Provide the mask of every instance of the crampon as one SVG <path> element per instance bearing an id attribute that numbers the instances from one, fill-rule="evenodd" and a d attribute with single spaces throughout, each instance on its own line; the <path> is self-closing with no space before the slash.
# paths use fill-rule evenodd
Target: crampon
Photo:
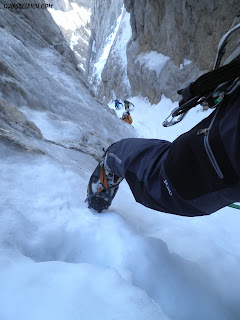
<path id="1" fill-rule="evenodd" d="M 123 179 L 110 172 L 105 169 L 104 165 L 101 161 L 94 171 L 90 178 L 87 191 L 87 195 L 86 202 L 88 203 L 88 207 L 93 209 L 100 213 L 104 210 L 108 209 L 112 202 L 112 201 L 116 194 L 120 183 Z"/>

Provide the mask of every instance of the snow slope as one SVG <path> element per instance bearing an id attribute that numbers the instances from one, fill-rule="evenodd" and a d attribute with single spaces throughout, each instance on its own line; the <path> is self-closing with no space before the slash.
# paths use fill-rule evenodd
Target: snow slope
<path id="1" fill-rule="evenodd" d="M 79 150 L 78 143 L 85 142 L 88 153 L 94 154 L 89 148 L 99 147 L 100 142 L 110 141 L 132 133 L 127 124 L 118 127 L 119 120 L 112 114 L 101 108 L 85 89 L 80 88 L 79 78 L 70 72 L 63 72 L 66 68 L 49 49 L 28 48 L 30 53 L 23 62 L 28 66 L 18 65 L 20 83 L 42 101 L 44 109 L 36 103 L 32 108 L 16 103 L 26 118 L 34 122 L 41 131 L 44 139 L 35 139 L 22 129 L 21 133 L 29 144 L 37 147 L 32 149 L 22 148 L 3 135 L 5 129 L 0 128 L 0 192 L 0 320 L 136 320 L 236 320 L 240 318 L 240 278 L 239 211 L 228 207 L 207 217 L 187 218 L 153 211 L 136 203 L 125 181 L 121 183 L 118 194 L 108 212 L 99 215 L 88 208 L 85 202 L 88 180 L 97 163 L 95 159 Z M 171 128 L 164 128 L 160 125 L 176 105 L 164 97 L 158 105 L 151 106 L 147 100 L 141 97 L 128 97 L 135 105 L 132 115 L 134 128 L 139 136 L 172 140 L 206 116 L 199 108 L 191 111 L 183 122 Z M 20 41 L 10 43 L 13 50 L 9 50 L 9 41 L 6 36 L 1 49 L 6 61 L 16 64 L 12 51 L 25 52 Z M 41 69 L 36 62 L 36 56 L 46 62 Z M 24 76 L 27 68 L 33 79 Z M 40 86 L 45 76 L 47 81 Z M 101 118 L 105 114 L 105 123 Z M 0 32 L 5 35 L 6 29 Z M 80 122 L 83 115 L 85 120 Z M 54 81 L 54 86 L 49 85 Z"/>
<path id="2" fill-rule="evenodd" d="M 98 214 L 88 209 L 85 202 L 87 182 L 96 162 L 92 157 L 75 150 L 67 150 L 59 157 L 60 162 L 43 155 L 25 154 L 17 147 L 8 148 L 1 142 L 1 174 L 0 259 L 0 319 L 61 319 L 65 320 L 80 319 L 177 319 L 185 320 L 197 319 L 237 319 L 239 312 L 239 257 L 240 253 L 238 225 L 240 221 L 239 212 L 231 208 L 226 208 L 208 217 L 188 218 L 152 211 L 135 202 L 125 181 L 123 182 L 109 211 L 103 214 Z M 135 129 L 143 136 L 154 138 L 162 138 L 172 140 L 182 132 L 182 128 L 188 129 L 206 115 L 196 108 L 183 123 L 171 128 L 162 128 L 161 123 L 171 108 L 176 106 L 164 98 L 157 106 L 151 106 L 144 98 L 134 97 L 130 100 L 136 105 L 132 113 Z M 50 122 L 38 121 L 38 127 L 46 134 L 54 138 Z M 68 161 L 75 157 L 75 161 Z"/>

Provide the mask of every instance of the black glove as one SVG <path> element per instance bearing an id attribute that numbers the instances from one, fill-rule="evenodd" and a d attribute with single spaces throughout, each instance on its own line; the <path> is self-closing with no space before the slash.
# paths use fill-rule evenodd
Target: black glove
<path id="1" fill-rule="evenodd" d="M 191 82 L 188 86 L 183 89 L 177 91 L 178 94 L 181 95 L 182 95 L 182 100 L 180 100 L 179 105 L 180 106 L 182 105 L 193 98 L 194 98 L 194 96 L 192 92 L 191 91 L 191 87 L 192 83 Z"/>

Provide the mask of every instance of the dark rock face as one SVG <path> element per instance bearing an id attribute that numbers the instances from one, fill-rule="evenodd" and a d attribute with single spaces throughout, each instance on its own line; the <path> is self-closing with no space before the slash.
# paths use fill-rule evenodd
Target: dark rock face
<path id="1" fill-rule="evenodd" d="M 193 81 L 201 74 L 212 69 L 219 40 L 230 28 L 240 13 L 239 0 L 221 1 L 208 1 L 204 0 L 198 3 L 193 0 L 168 1 L 164 0 L 123 0 L 125 7 L 130 14 L 132 37 L 127 46 L 127 73 L 130 83 L 127 93 L 134 95 L 141 94 L 148 97 L 152 103 L 158 103 L 162 94 L 175 101 L 179 99 L 176 91 Z M 112 15 L 111 4 L 106 15 L 106 0 L 94 1 L 92 38 L 90 42 L 90 58 L 87 65 L 91 67 L 97 59 L 101 44 L 111 28 L 107 27 L 111 24 L 111 20 L 107 17 Z M 117 39 L 111 50 L 108 60 L 102 73 L 101 83 L 97 85 L 96 95 L 101 99 L 110 98 L 117 85 L 116 80 L 117 76 L 113 65 L 119 65 L 119 60 L 113 54 L 119 44 Z M 145 63 L 140 63 L 140 54 L 147 53 L 155 52 L 156 61 L 161 60 L 161 54 L 169 58 L 159 72 L 157 61 L 155 70 Z M 120 79 L 124 69 L 119 69 Z M 92 43 L 94 43 L 95 52 L 92 52 Z M 119 1 L 115 1 L 115 7 Z"/>
<path id="2" fill-rule="evenodd" d="M 127 50 L 128 60 L 128 74 L 132 89 L 133 94 L 136 95 L 140 93 L 147 96 L 152 103 L 157 103 L 160 99 L 162 93 L 174 100 L 178 100 L 177 90 L 193 81 L 203 72 L 211 70 L 213 65 L 218 43 L 224 33 L 228 31 L 234 21 L 240 13 L 239 4 L 238 0 L 232 0 L 227 3 L 224 1 L 202 1 L 198 3 L 192 0 L 171 1 L 157 0 L 124 0 L 125 8 L 129 11 L 131 16 L 132 38 Z M 155 70 L 150 70 L 141 66 L 137 63 L 139 55 L 143 52 L 148 52 L 155 51 L 164 55 L 170 58 L 160 73 Z M 191 65 L 184 66 L 184 59 L 191 61 Z"/>
<path id="3" fill-rule="evenodd" d="M 235 17 L 240 14 L 239 3 L 237 0 L 223 1 L 202 1 L 197 3 L 193 0 L 168 1 L 160 0 L 141 0 L 137 1 L 131 0 L 124 0 L 127 11 L 131 13 L 131 24 L 133 32 L 133 40 L 138 42 L 140 52 L 145 52 L 150 50 L 154 50 L 170 57 L 178 67 L 182 63 L 184 58 L 193 61 L 202 70 L 207 70 L 212 67 L 218 43 L 221 37 L 231 26 Z"/>

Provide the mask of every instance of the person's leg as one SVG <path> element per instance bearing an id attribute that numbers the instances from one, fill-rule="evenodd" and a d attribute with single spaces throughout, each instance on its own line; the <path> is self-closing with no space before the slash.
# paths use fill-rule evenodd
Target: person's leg
<path id="1" fill-rule="evenodd" d="M 105 161 L 108 168 L 118 176 L 126 179 L 134 196 L 136 201 L 148 207 L 158 211 L 172 213 L 180 215 L 193 216 L 206 214 L 200 210 L 195 208 L 192 203 L 184 200 L 180 197 L 168 179 L 165 172 L 164 165 L 164 161 L 171 146 L 170 142 L 164 140 L 152 139 L 145 139 L 131 138 L 129 139 L 124 139 L 114 144 L 108 149 L 106 159 Z"/>
<path id="2" fill-rule="evenodd" d="M 145 177 L 149 176 L 150 172 L 149 170 L 155 166 L 154 162 L 157 161 L 156 166 L 156 172 L 161 168 L 162 162 L 161 158 L 168 149 L 171 143 L 167 141 L 154 139 L 146 139 L 131 138 L 127 139 L 124 139 L 110 146 L 104 156 L 91 176 L 88 186 L 88 194 L 87 199 L 89 207 L 94 209 L 100 212 L 109 207 L 116 192 L 121 179 L 125 178 L 129 184 L 136 199 L 138 201 L 137 197 L 144 198 L 139 190 L 139 185 L 143 186 L 142 191 L 147 196 L 146 192 L 144 192 L 144 185 Z M 145 202 L 144 205 L 150 206 L 152 205 Z"/>
<path id="3" fill-rule="evenodd" d="M 140 180 L 144 180 L 144 175 L 147 171 L 147 168 L 152 165 L 152 161 L 156 161 L 155 157 L 157 156 L 158 160 L 160 160 L 163 154 L 167 151 L 171 144 L 170 142 L 164 140 L 152 139 L 130 138 L 126 139 L 123 139 L 109 147 L 107 151 L 107 164 L 112 171 L 117 175 L 125 179 L 125 175 L 129 172 L 133 172 L 137 175 Z M 157 166 L 162 165 L 159 162 Z"/>

